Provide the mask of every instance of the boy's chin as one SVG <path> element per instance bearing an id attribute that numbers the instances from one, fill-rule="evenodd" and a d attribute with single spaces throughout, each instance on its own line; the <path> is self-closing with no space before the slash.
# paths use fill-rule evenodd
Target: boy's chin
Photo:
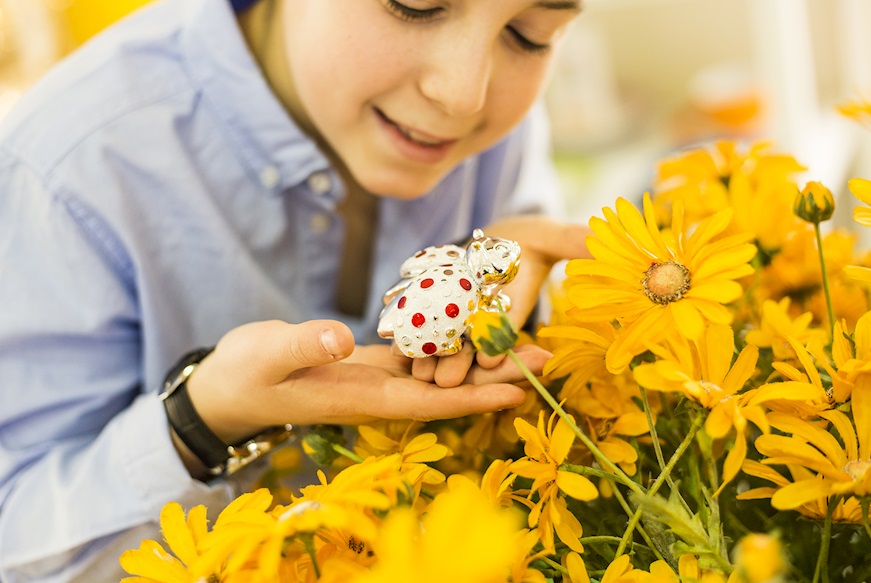
<path id="1" fill-rule="evenodd" d="M 400 176 L 380 176 L 363 176 L 357 178 L 359 184 L 367 191 L 378 196 L 403 200 L 413 200 L 423 197 L 434 189 L 438 184 L 442 177 L 432 178 Z"/>

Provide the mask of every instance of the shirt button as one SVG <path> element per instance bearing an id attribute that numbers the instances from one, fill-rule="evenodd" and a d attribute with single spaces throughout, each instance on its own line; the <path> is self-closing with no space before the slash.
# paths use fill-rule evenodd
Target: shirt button
<path id="1" fill-rule="evenodd" d="M 319 172 L 311 175 L 308 180 L 308 184 L 312 191 L 317 194 L 325 194 L 331 189 L 331 178 L 324 172 Z"/>
<path id="2" fill-rule="evenodd" d="M 309 220 L 309 228 L 315 233 L 322 234 L 328 230 L 331 221 L 328 215 L 324 213 L 316 213 Z"/>
<path id="3" fill-rule="evenodd" d="M 278 168 L 272 165 L 268 165 L 263 168 L 260 173 L 260 180 L 262 185 L 266 188 L 270 189 L 275 187 L 279 183 L 280 175 Z"/>

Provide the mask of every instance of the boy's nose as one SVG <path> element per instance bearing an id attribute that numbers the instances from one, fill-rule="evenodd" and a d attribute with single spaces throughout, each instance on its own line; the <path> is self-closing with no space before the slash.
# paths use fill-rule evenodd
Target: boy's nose
<path id="1" fill-rule="evenodd" d="M 469 39 L 458 40 L 460 41 L 442 43 L 437 49 L 430 52 L 419 82 L 421 92 L 448 114 L 455 117 L 468 117 L 479 113 L 485 106 L 493 68 L 493 57 L 488 47 Z"/>

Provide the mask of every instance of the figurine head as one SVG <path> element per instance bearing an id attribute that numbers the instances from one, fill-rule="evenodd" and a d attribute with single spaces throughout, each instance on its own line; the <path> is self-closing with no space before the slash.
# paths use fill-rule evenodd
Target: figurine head
<path id="1" fill-rule="evenodd" d="M 506 284 L 512 280 L 518 271 L 521 251 L 518 243 L 511 240 L 486 237 L 480 229 L 476 229 L 466 251 L 466 261 L 473 276 L 481 286 Z"/>

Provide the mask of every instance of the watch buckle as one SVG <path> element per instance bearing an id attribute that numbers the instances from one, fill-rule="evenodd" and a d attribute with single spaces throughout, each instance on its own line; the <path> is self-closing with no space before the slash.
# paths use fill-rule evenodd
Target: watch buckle
<path id="1" fill-rule="evenodd" d="M 278 426 L 254 437 L 239 445 L 231 445 L 227 447 L 229 457 L 225 463 L 208 470 L 213 475 L 230 475 L 277 447 L 289 438 L 293 432 L 293 425 L 287 424 L 283 426 Z"/>

